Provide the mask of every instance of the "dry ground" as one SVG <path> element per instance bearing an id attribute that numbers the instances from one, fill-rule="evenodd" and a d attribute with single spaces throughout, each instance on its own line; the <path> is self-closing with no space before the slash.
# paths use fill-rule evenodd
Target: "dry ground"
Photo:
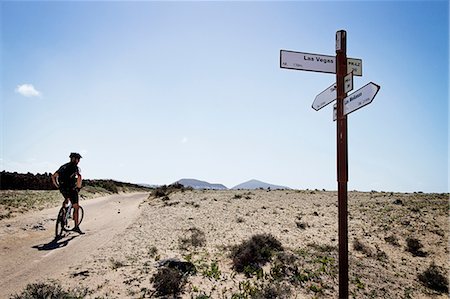
<path id="1" fill-rule="evenodd" d="M 110 242 L 93 253 L 85 260 L 61 275 L 60 279 L 68 287 L 85 286 L 89 298 L 128 298 L 155 297 L 154 285 L 151 279 L 157 273 L 157 261 L 173 258 L 191 262 L 197 267 L 197 274 L 188 276 L 180 298 L 247 298 L 268 296 L 271 292 L 282 298 L 337 298 L 338 289 L 337 192 L 280 190 L 276 191 L 254 190 L 248 191 L 188 191 L 169 194 L 169 199 L 151 197 L 140 205 L 140 216 L 122 233 L 117 236 L 115 242 Z M 448 253 L 448 194 L 414 194 L 349 192 L 349 240 L 350 288 L 351 296 L 357 298 L 448 298 L 448 294 L 436 292 L 424 286 L 417 277 L 433 263 L 440 266 L 447 277 L 449 272 Z M 271 261 L 263 266 L 261 271 L 248 275 L 235 272 L 230 254 L 231 246 L 236 245 L 256 234 L 270 234 L 280 241 L 285 251 L 274 254 Z M 423 246 L 415 255 L 407 250 L 407 238 L 418 240 Z M 193 231 L 205 242 L 190 242 Z M 293 277 L 293 267 L 299 270 Z"/>

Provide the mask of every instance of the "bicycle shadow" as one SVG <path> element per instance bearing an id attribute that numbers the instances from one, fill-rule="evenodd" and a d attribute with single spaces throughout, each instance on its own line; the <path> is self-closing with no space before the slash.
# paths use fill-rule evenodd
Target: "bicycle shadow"
<path id="1" fill-rule="evenodd" d="M 56 237 L 50 242 L 49 243 L 32 246 L 32 248 L 38 249 L 40 251 L 44 251 L 53 250 L 67 246 L 70 241 L 71 241 L 78 236 L 76 235 L 74 235 L 69 238 L 61 237 Z"/>

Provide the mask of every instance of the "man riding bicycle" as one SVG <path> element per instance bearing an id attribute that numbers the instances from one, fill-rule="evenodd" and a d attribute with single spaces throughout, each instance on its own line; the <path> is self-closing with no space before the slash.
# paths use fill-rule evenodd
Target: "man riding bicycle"
<path id="1" fill-rule="evenodd" d="M 73 206 L 74 210 L 74 214 L 75 228 L 72 230 L 81 234 L 85 234 L 79 229 L 79 224 L 78 215 L 79 207 L 78 203 L 79 199 L 78 193 L 81 188 L 82 184 L 82 178 L 80 172 L 80 170 L 77 165 L 82 157 L 79 153 L 71 153 L 69 157 L 71 161 L 63 165 L 52 175 L 52 179 L 53 183 L 60 191 L 64 197 L 63 208 L 68 202 L 69 199 Z"/>

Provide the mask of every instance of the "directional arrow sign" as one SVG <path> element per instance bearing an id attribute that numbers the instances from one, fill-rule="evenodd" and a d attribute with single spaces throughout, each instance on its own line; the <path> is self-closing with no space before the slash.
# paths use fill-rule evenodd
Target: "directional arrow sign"
<path id="1" fill-rule="evenodd" d="M 366 85 L 345 98 L 344 99 L 344 116 L 351 113 L 371 103 L 378 92 L 380 88 L 380 86 L 372 82 L 371 82 Z M 333 120 L 335 121 L 337 118 L 337 106 L 335 103 L 333 111 Z"/>
<path id="2" fill-rule="evenodd" d="M 380 88 L 380 86 L 372 82 L 371 82 L 366 85 L 345 98 L 344 101 L 344 114 L 346 115 L 361 108 L 366 105 L 371 103 L 378 92 Z"/>
<path id="3" fill-rule="evenodd" d="M 280 50 L 280 67 L 282 68 L 299 70 L 321 72 L 325 73 L 329 73 L 336 74 L 336 69 L 335 56 L 324 55 L 290 51 L 284 50 Z M 353 71 L 353 75 L 358 76 L 362 76 L 362 59 L 348 58 L 347 61 L 347 65 L 348 73 Z"/>
<path id="4" fill-rule="evenodd" d="M 312 105 L 312 108 L 317 111 L 324 107 L 335 100 L 336 100 L 337 94 L 336 88 L 336 84 L 334 83 L 329 87 L 318 95 L 316 97 Z M 352 72 L 347 75 L 344 78 L 345 94 L 353 89 L 353 74 Z"/>
<path id="5" fill-rule="evenodd" d="M 318 95 L 316 97 L 312 105 L 312 108 L 317 111 L 324 107 L 335 100 L 336 100 L 337 95 L 336 88 L 336 82 L 329 87 Z"/>

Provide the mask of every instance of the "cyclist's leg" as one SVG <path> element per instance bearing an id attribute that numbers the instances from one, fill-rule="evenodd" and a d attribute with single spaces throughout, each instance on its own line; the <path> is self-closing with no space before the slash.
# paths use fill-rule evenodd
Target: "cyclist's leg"
<path id="1" fill-rule="evenodd" d="M 78 200 L 79 200 L 78 196 L 78 192 L 77 191 L 73 191 L 71 195 L 71 201 L 73 205 L 74 213 L 75 228 L 76 227 L 78 227 L 79 223 L 79 207 Z"/>
<path id="2" fill-rule="evenodd" d="M 78 227 L 79 223 L 79 216 L 78 218 L 79 211 L 79 207 L 78 203 L 74 204 L 73 203 L 74 215 L 75 227 Z"/>

